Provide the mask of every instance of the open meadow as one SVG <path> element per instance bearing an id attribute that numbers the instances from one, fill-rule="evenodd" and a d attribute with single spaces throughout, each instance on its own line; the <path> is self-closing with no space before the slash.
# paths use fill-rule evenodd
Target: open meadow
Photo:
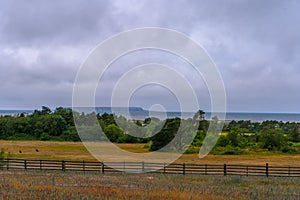
<path id="1" fill-rule="evenodd" d="M 1 144 L 0 148 L 3 148 L 6 154 L 6 157 L 14 158 L 35 159 L 75 160 L 96 161 L 94 157 L 89 153 L 81 142 L 64 142 L 42 141 L 11 141 L 1 140 L 0 143 Z M 185 154 L 178 159 L 175 163 L 203 164 L 254 164 L 263 165 L 268 162 L 270 165 L 295 166 L 300 166 L 300 154 L 291 154 L 277 153 L 265 151 L 260 151 L 258 152 L 252 152 L 248 154 L 240 155 L 209 155 L 202 159 L 199 159 L 197 154 Z M 147 152 L 149 148 L 145 148 L 143 144 L 115 144 L 123 149 L 128 151 L 135 152 Z M 126 161 L 125 157 L 122 161 Z"/>
<path id="2" fill-rule="evenodd" d="M 101 173 L 101 170 L 93 172 L 89 171 L 61 171 L 57 170 L 53 171 L 43 170 L 16 170 L 3 168 L 0 172 L 0 195 L 4 200 L 13 199 L 171 199 L 253 199 L 300 199 L 300 181 L 299 177 L 264 177 L 231 175 L 231 176 L 216 175 L 186 174 L 167 174 L 159 173 L 131 174 L 120 172 L 111 172 Z M 88 161 L 97 161 L 93 157 L 80 142 L 21 141 L 6 141 L 2 140 L 1 146 L 5 151 L 5 157 L 13 158 L 32 159 L 37 160 L 42 159 Z M 271 165 L 292 166 L 299 166 L 300 160 L 300 155 L 278 154 L 263 151 L 256 153 L 251 153 L 243 155 L 209 155 L 202 159 L 198 159 L 197 154 L 185 154 L 175 163 L 204 164 L 234 164 L 265 165 L 266 161 Z M 144 144 L 116 144 L 120 147 L 128 151 L 137 152 L 147 152 L 149 148 L 145 148 Z"/>
<path id="3" fill-rule="evenodd" d="M 113 173 L 105 174 L 88 172 L 88 173 L 52 171 L 0 171 L 0 194 L 3 200 L 14 199 L 113 199 L 167 199 L 171 200 L 184 199 L 194 200 L 199 199 L 242 199 L 240 200 L 249 199 L 300 199 L 300 182 L 299 178 L 283 178 L 245 177 L 233 176 L 229 177 L 219 176 L 174 175 L 152 174 L 139 174 Z"/>

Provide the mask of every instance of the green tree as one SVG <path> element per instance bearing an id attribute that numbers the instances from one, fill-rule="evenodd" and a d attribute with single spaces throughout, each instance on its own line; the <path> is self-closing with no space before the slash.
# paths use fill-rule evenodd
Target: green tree
<path id="1" fill-rule="evenodd" d="M 36 126 L 37 130 L 44 132 L 49 134 L 49 136 L 60 136 L 64 130 L 68 129 L 67 128 L 65 120 L 60 116 L 58 115 L 42 115 L 44 116 L 40 116 L 37 120 Z M 41 134 L 41 132 L 37 133 L 40 134 Z"/>
<path id="2" fill-rule="evenodd" d="M 219 138 L 216 146 L 227 147 L 225 146 L 229 145 L 230 142 L 227 136 L 221 135 Z"/>
<path id="3" fill-rule="evenodd" d="M 42 107 L 41 114 L 44 115 L 50 114 L 51 113 L 51 109 L 49 107 L 43 106 Z"/>
<path id="4" fill-rule="evenodd" d="M 202 110 L 200 110 L 196 112 L 193 117 L 193 120 L 199 121 L 199 123 L 198 130 L 202 130 L 206 133 L 208 129 L 209 125 L 209 123 L 206 119 L 205 121 L 205 112 Z"/>
<path id="5" fill-rule="evenodd" d="M 7 139 L 8 137 L 13 136 L 17 133 L 15 131 L 14 124 L 15 118 L 11 116 L 6 116 L 2 118 L 1 119 L 1 132 L 2 132 L 1 136 L 3 139 Z"/>
<path id="6" fill-rule="evenodd" d="M 241 133 L 241 129 L 239 127 L 235 127 L 233 128 L 229 131 L 229 132 L 226 137 L 227 137 L 228 140 L 230 145 L 237 147 L 239 145 L 239 141 Z"/>
<path id="7" fill-rule="evenodd" d="M 61 136 L 62 139 L 66 141 L 71 141 L 75 142 L 80 141 L 80 138 L 76 129 L 75 126 L 69 126 L 67 130 L 63 131 L 62 135 Z"/>
<path id="8" fill-rule="evenodd" d="M 123 135 L 123 131 L 117 126 L 114 124 L 109 124 L 109 125 L 105 127 L 104 132 L 108 138 L 111 142 L 119 142 L 119 141 Z"/>
<path id="9" fill-rule="evenodd" d="M 104 113 L 103 115 L 99 117 L 101 121 L 102 120 L 105 124 L 106 126 L 112 124 L 117 124 L 115 122 L 114 115 L 112 114 Z"/>
<path id="10" fill-rule="evenodd" d="M 280 150 L 287 145 L 286 143 L 287 141 L 281 129 L 263 129 L 260 134 L 259 139 L 259 143 L 260 143 L 262 148 L 265 148 L 269 150 L 269 151 L 274 150 Z"/>
<path id="11" fill-rule="evenodd" d="M 291 131 L 290 135 L 292 143 L 293 142 L 300 142 L 300 138 L 299 127 L 297 126 L 295 126 Z"/>
<path id="12" fill-rule="evenodd" d="M 175 136 L 178 130 L 180 124 L 180 120 L 179 118 L 175 118 L 173 119 L 167 119 L 165 125 L 162 129 L 162 130 L 152 137 L 151 136 L 152 145 L 150 146 L 150 150 L 153 151 L 154 151 L 158 150 L 162 148 L 172 141 L 172 140 Z M 172 149 L 167 149 L 170 150 Z"/>
<path id="13" fill-rule="evenodd" d="M 204 139 L 206 135 L 203 130 L 198 130 L 197 129 L 196 134 L 192 143 L 193 146 L 197 146 L 199 147 L 201 146 Z"/>
<path id="14" fill-rule="evenodd" d="M 199 110 L 194 114 L 193 119 L 196 120 L 201 121 L 205 120 L 205 112 L 203 110 Z"/>
<path id="15" fill-rule="evenodd" d="M 56 108 L 54 113 L 55 115 L 59 115 L 64 118 L 65 122 L 66 120 L 67 125 L 72 126 L 74 126 L 73 112 L 72 110 L 68 108 L 67 108 L 60 107 Z"/>
<path id="16" fill-rule="evenodd" d="M 18 117 L 14 119 L 14 129 L 16 133 L 21 133 L 30 135 L 32 133 L 31 120 L 29 117 Z"/>

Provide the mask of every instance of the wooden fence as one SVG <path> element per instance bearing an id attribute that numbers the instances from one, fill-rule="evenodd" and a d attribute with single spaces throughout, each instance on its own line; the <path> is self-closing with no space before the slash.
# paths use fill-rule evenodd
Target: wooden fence
<path id="1" fill-rule="evenodd" d="M 272 176 L 287 177 L 300 177 L 300 166 L 271 166 L 267 163 L 264 165 L 251 165 L 229 164 L 219 165 L 221 164 L 173 164 L 167 165 L 163 163 L 129 162 L 96 162 L 76 161 L 54 160 L 36 160 L 14 159 L 4 159 L 0 161 L 0 169 L 5 170 L 51 170 L 74 171 L 97 171 L 101 173 L 118 172 L 122 171 L 139 173 L 146 172 L 151 172 L 167 174 L 184 174 L 218 175 L 222 175 L 257 176 L 274 177 Z"/>

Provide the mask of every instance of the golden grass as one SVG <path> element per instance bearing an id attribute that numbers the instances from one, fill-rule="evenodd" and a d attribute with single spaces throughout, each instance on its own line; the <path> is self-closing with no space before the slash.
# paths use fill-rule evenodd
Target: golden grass
<path id="1" fill-rule="evenodd" d="M 0 148 L 4 148 L 7 155 L 12 158 L 41 159 L 75 160 L 79 160 L 94 161 L 96 160 L 87 150 L 81 142 L 64 142 L 42 141 L 12 141 L 0 140 Z M 267 162 L 271 165 L 283 165 L 300 166 L 300 155 L 279 154 L 262 152 L 255 152 L 245 155 L 209 155 L 200 160 L 197 154 L 185 154 L 180 157 L 175 163 L 186 163 L 209 164 L 257 164 L 261 165 Z M 144 144 L 116 144 L 121 148 L 127 151 L 138 153 L 148 152 L 148 148 L 144 148 Z M 125 157 L 123 160 L 127 160 Z"/>
<path id="2" fill-rule="evenodd" d="M 300 166 L 300 155 L 289 155 L 277 154 L 270 155 L 256 154 L 252 153 L 254 154 L 240 155 L 208 155 L 202 159 L 198 159 L 198 155 L 194 154 L 186 154 L 176 161 L 178 163 L 187 163 L 208 164 L 239 164 L 260 165 L 265 165 L 267 162 L 270 165 L 294 166 Z"/>

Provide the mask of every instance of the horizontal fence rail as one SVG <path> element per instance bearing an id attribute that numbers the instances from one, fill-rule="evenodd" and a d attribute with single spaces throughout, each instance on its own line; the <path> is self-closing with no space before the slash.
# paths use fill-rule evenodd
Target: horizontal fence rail
<path id="1" fill-rule="evenodd" d="M 267 163 L 264 165 L 224 164 L 171 164 L 167 165 L 163 163 L 130 162 L 99 162 L 52 160 L 38 160 L 16 159 L 9 159 L 5 158 L 5 159 L 0 160 L 0 170 L 50 170 L 73 171 L 97 171 L 101 173 L 116 172 L 121 172 L 119 171 L 139 173 L 148 172 L 153 172 L 167 174 L 175 174 L 216 175 L 223 175 L 225 176 L 230 175 L 249 176 L 282 177 L 300 177 L 300 166 L 271 166 Z"/>

